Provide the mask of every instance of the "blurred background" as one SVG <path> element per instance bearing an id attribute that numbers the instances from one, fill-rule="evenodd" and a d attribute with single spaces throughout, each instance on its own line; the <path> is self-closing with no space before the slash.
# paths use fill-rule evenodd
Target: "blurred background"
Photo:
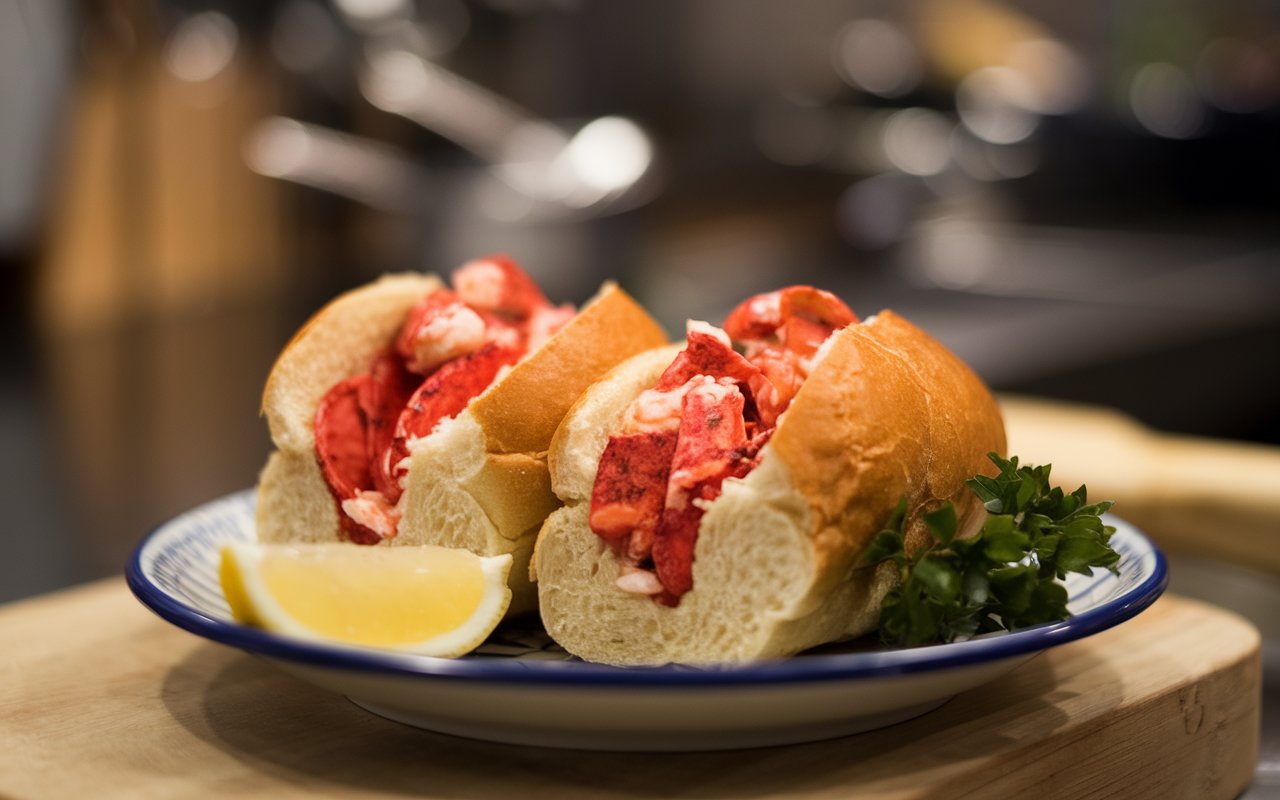
<path id="1" fill-rule="evenodd" d="M 1236 444 L 1265 461 L 1280 442 L 1280 3 L 1263 0 L 1131 0 L 1074 2 L 975 0 L 653 0 L 641 4 L 573 0 L 6 0 L 0 4 L 0 270 L 4 299 L 0 415 L 5 557 L 0 558 L 0 602 L 120 571 L 134 543 L 157 523 L 202 501 L 251 485 L 270 445 L 256 406 L 270 362 L 295 328 L 330 295 L 393 269 L 448 271 L 474 255 L 507 251 L 540 280 L 552 300 L 582 302 L 605 278 L 619 280 L 677 334 L 688 316 L 718 321 L 745 294 L 803 281 L 833 289 L 863 316 L 891 306 L 944 340 L 1000 392 L 1107 407 L 1165 434 Z M 1234 586 L 1261 618 L 1275 617 L 1275 577 L 1256 571 L 1215 572 L 1198 558 L 1180 574 L 1208 576 L 1187 588 Z M 1098 459 L 1123 458 L 1101 441 Z M 1274 536 L 1253 546 L 1277 553 Z"/>

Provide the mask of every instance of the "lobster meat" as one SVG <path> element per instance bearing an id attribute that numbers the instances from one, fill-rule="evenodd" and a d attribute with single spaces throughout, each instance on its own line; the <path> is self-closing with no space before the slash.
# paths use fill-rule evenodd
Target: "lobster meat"
<path id="1" fill-rule="evenodd" d="M 427 294 L 412 308 L 394 341 L 374 357 L 368 371 L 337 383 L 321 399 L 314 418 L 316 454 L 325 481 L 340 510 L 339 519 L 343 537 L 358 544 L 376 544 L 395 535 L 410 445 L 415 439 L 427 436 L 443 420 L 456 416 L 494 381 L 500 371 L 540 344 L 571 319 L 575 311 L 571 305 L 553 307 L 528 275 L 508 258 L 497 256 L 469 262 L 452 274 L 453 290 L 441 288 Z"/>
<path id="2" fill-rule="evenodd" d="M 622 429 L 610 437 L 601 458 L 591 497 L 589 525 L 612 549 L 620 565 L 619 587 L 625 591 L 650 595 L 658 602 L 673 606 L 693 587 L 692 567 L 699 525 L 707 504 L 719 496 L 725 479 L 745 477 L 756 464 L 776 425 L 811 371 L 823 342 L 836 330 L 858 321 L 853 312 L 833 294 L 807 286 L 794 286 L 746 299 L 726 319 L 723 330 L 695 320 L 688 324 L 687 343 L 652 388 L 640 394 L 624 414 Z"/>

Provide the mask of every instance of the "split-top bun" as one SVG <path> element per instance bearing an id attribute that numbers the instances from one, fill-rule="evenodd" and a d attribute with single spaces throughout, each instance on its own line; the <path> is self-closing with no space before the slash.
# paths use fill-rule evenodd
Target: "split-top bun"
<path id="1" fill-rule="evenodd" d="M 621 289 L 609 282 L 552 336 L 507 368 L 457 416 L 441 421 L 428 435 L 409 441 L 397 531 L 379 545 L 433 544 L 464 547 L 484 556 L 512 553 L 512 613 L 529 610 L 537 600 L 526 573 L 535 535 L 546 515 L 560 504 L 550 487 L 546 453 L 561 418 L 585 388 L 623 359 L 666 342 L 660 326 Z M 412 308 L 427 294 L 444 286 L 434 275 L 390 275 L 340 296 L 316 314 L 294 337 L 274 364 L 262 399 L 275 449 L 260 476 L 256 519 L 261 542 L 332 541 L 343 538 L 340 512 L 317 459 L 314 421 L 326 393 L 340 382 L 368 370 L 374 357 L 394 342 Z"/>
<path id="2" fill-rule="evenodd" d="M 997 404 L 978 377 L 942 344 L 889 310 L 834 333 L 761 454 L 759 464 L 743 478 L 728 479 L 701 519 L 694 556 L 692 589 L 674 607 L 619 588 L 616 556 L 588 526 L 592 489 L 601 455 L 634 397 L 657 381 L 679 348 L 658 349 L 625 361 L 579 399 L 560 426 L 550 451 L 551 481 L 564 506 L 550 515 L 541 531 L 534 563 L 542 618 L 550 635 L 568 651 L 587 660 L 615 664 L 740 661 L 785 656 L 822 643 L 862 635 L 877 626 L 880 602 L 896 580 L 889 567 L 865 568 L 858 560 L 903 497 L 908 502 L 905 530 L 908 549 L 920 546 L 928 535 L 921 516 L 947 502 L 955 504 L 962 532 L 976 529 L 984 511 L 963 481 L 991 469 L 988 452 L 1005 452 L 1004 428 Z"/>

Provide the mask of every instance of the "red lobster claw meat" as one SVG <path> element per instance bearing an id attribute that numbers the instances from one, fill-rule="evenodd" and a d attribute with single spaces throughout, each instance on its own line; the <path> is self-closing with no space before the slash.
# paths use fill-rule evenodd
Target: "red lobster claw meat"
<path id="1" fill-rule="evenodd" d="M 376 357 L 366 381 L 361 385 L 360 404 L 365 417 L 366 451 L 371 457 L 372 488 L 391 499 L 393 504 L 401 489 L 392 475 L 388 459 L 378 455 L 389 453 L 395 436 L 398 420 L 403 409 L 420 381 L 420 377 L 409 371 L 393 350 L 385 350 Z"/>
<path id="2" fill-rule="evenodd" d="M 314 424 L 317 458 L 327 485 L 337 501 L 356 497 L 357 493 L 373 486 L 368 452 L 364 413 L 360 401 L 360 395 L 371 379 L 367 374 L 348 379 L 331 388 L 318 407 Z M 343 513 L 338 514 L 343 537 L 356 543 L 373 544 L 382 539 L 377 533 Z"/>
<path id="3" fill-rule="evenodd" d="M 453 272 L 452 283 L 464 303 L 478 311 L 490 312 L 512 322 L 527 320 L 536 310 L 551 305 L 534 281 L 507 256 L 491 256 L 469 262 Z"/>
<path id="4" fill-rule="evenodd" d="M 396 477 L 394 496 L 388 495 L 388 500 L 397 501 L 400 494 L 399 479 L 408 472 L 402 461 L 409 456 L 408 441 L 429 435 L 441 420 L 457 416 L 473 398 L 483 392 L 493 381 L 502 367 L 517 362 L 521 355 L 520 351 L 490 343 L 478 351 L 447 363 L 422 382 L 403 407 L 396 424 L 388 458 L 388 465 L 392 475 Z"/>
<path id="5" fill-rule="evenodd" d="M 725 320 L 724 331 L 733 341 L 748 343 L 757 340 L 778 339 L 784 344 L 816 349 L 832 331 L 857 322 L 856 316 L 835 294 L 809 286 L 792 286 L 780 290 L 751 297 L 734 309 Z M 796 335 L 798 341 L 790 341 L 788 334 Z M 816 334 L 823 329 L 826 333 L 815 339 Z"/>

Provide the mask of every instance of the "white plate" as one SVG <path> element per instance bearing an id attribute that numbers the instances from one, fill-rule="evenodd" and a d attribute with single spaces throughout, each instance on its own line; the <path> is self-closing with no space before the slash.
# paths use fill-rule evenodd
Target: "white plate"
<path id="1" fill-rule="evenodd" d="M 1087 636 L 1123 622 L 1153 603 L 1168 583 L 1164 557 L 1146 537 L 1119 518 L 1107 518 L 1117 529 L 1111 544 L 1121 555 L 1118 576 L 1100 571 L 1092 577 L 1073 575 L 1067 581 L 1072 617 L 1064 621 L 953 644 L 894 650 L 864 641 L 826 647 L 787 659 L 738 666 L 622 668 L 583 663 L 560 651 L 533 620 L 522 627 L 504 624 L 477 653 L 458 659 L 443 659 L 296 640 L 241 625 L 232 619 L 218 583 L 219 550 L 225 542 L 254 540 L 253 491 L 243 491 L 203 505 L 159 527 L 138 546 L 127 570 L 128 584 L 141 601 L 166 620 L 193 633 L 263 656 L 301 679 L 342 694 L 372 712 L 408 724 L 450 734 L 509 743 L 607 750 L 712 750 L 814 741 L 873 729 L 926 713 L 956 694 L 997 677 L 1046 648 Z"/>

